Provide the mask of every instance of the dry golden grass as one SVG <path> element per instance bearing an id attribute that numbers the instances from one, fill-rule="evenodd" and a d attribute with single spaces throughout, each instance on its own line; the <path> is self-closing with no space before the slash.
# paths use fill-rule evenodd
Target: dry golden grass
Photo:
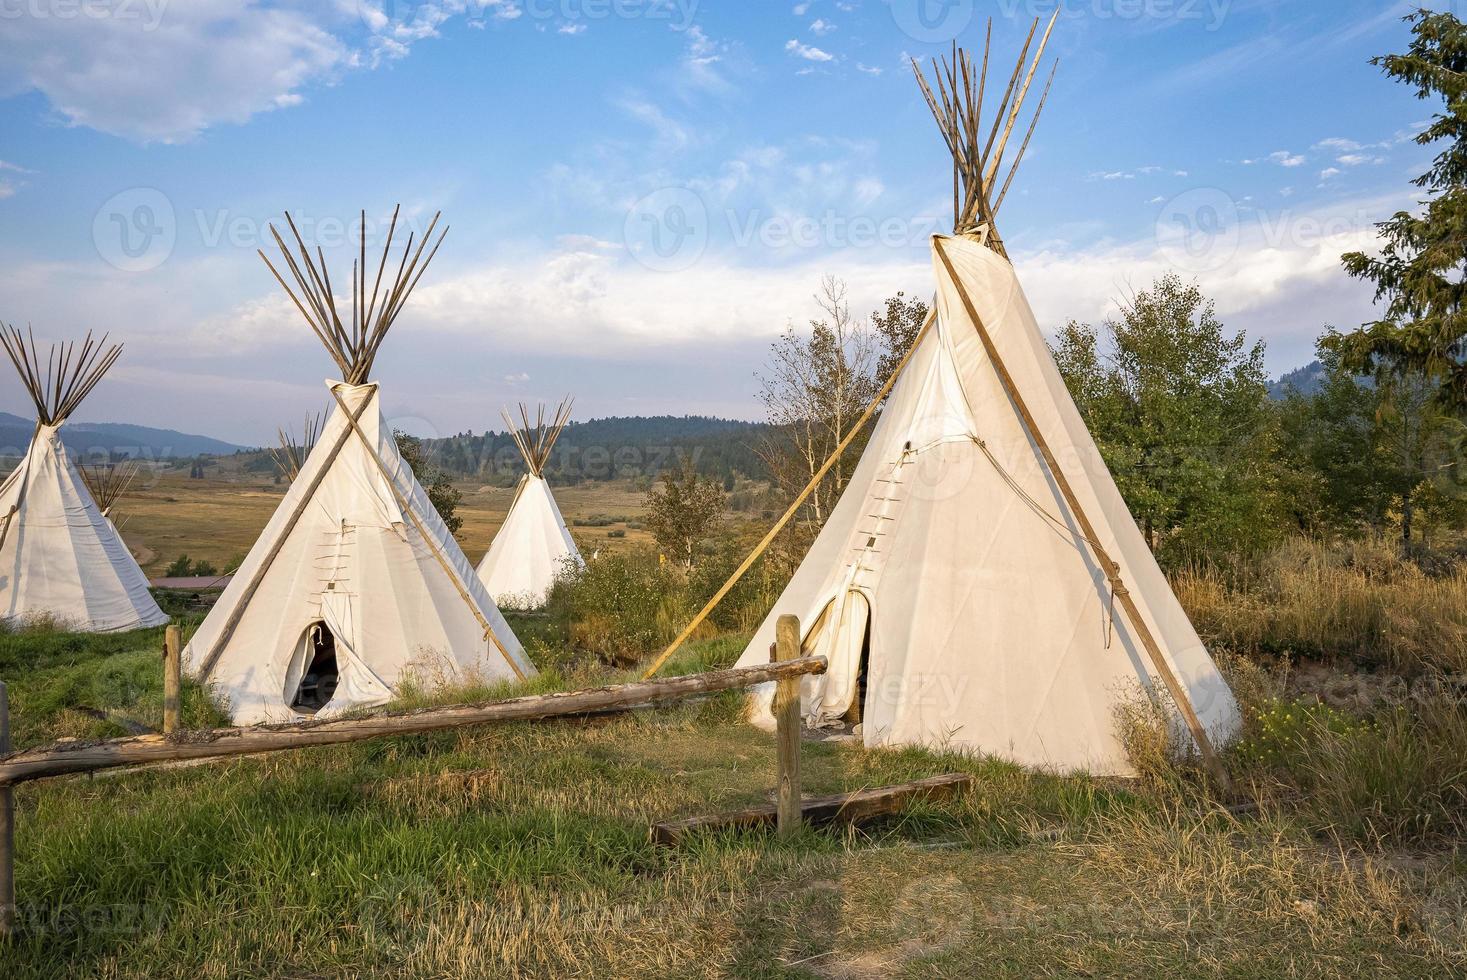
<path id="1" fill-rule="evenodd" d="M 156 478 L 141 477 L 118 505 L 123 537 L 148 576 L 161 576 L 166 566 L 184 553 L 194 560 L 207 560 L 220 569 L 247 553 L 282 500 L 286 487 L 267 478 L 190 479 L 185 472 L 170 471 Z M 513 494 L 512 488 L 496 488 L 465 484 L 458 514 L 465 520 L 457 539 L 471 561 L 478 562 L 503 521 Z M 602 515 L 636 519 L 643 513 L 645 495 L 619 483 L 556 488 L 555 495 L 567 523 Z M 571 527 L 572 535 L 585 554 L 620 550 L 653 540 L 645 530 L 629 529 L 624 521 L 604 527 Z M 625 531 L 625 537 L 611 538 L 608 532 Z"/>
<path id="2" fill-rule="evenodd" d="M 1467 568 L 1431 577 L 1415 564 L 1399 560 L 1391 543 L 1351 543 L 1332 545 L 1295 539 L 1248 569 L 1228 578 L 1208 570 L 1183 571 L 1172 578 L 1175 590 L 1205 640 L 1239 651 L 1285 653 L 1322 658 L 1345 658 L 1363 665 L 1377 665 L 1412 673 L 1431 669 L 1453 672 L 1467 671 Z"/>

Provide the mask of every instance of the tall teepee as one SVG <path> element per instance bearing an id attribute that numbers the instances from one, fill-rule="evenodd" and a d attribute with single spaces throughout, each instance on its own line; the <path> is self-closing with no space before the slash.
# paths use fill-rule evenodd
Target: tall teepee
<path id="1" fill-rule="evenodd" d="M 988 124 L 981 125 L 989 45 L 980 68 L 961 50 L 936 67 L 936 92 L 921 84 L 953 158 L 955 232 L 931 242 L 936 291 L 933 311 L 902 366 L 851 480 L 804 560 L 739 661 L 742 666 L 767 661 L 779 614 L 799 616 L 806 651 L 829 658 L 829 671 L 803 684 L 803 710 L 814 722 L 859 717 L 866 745 L 924 744 L 987 753 L 1046 768 L 1118 774 L 1131 771 L 1115 723 L 1119 703 L 1147 687 L 1175 706 L 1178 722 L 1219 775 L 1213 745 L 1234 732 L 1240 719 L 1234 699 L 1146 546 L 1052 359 L 993 222 L 1029 137 L 999 184 L 1005 149 L 1042 57 L 1048 30 L 1030 61 L 1037 20 Z M 772 689 L 754 695 L 753 720 L 768 725 Z"/>
<path id="2" fill-rule="evenodd" d="M 572 402 L 569 398 L 563 401 L 547 425 L 544 406 L 539 407 L 534 426 L 523 403 L 519 406 L 520 420 L 517 424 L 507 411 L 502 412 L 510 433 L 525 460 L 527 472 L 518 484 L 506 518 L 476 572 L 498 604 L 515 608 L 533 608 L 543 605 L 556 577 L 568 563 L 580 564 L 582 560 L 543 473 L 559 435 L 569 420 Z"/>
<path id="3" fill-rule="evenodd" d="M 11 621 L 46 615 L 80 631 L 109 632 L 159 625 L 168 621 L 148 591 L 148 582 L 70 459 L 58 433 L 61 426 L 117 360 L 122 346 L 94 340 L 89 333 L 81 344 L 54 345 L 43 360 L 32 335 L 23 335 L 12 326 L 0 324 L 0 339 L 34 403 L 39 421 L 26 456 L 0 487 L 0 617 Z"/>
<path id="4" fill-rule="evenodd" d="M 350 320 L 343 321 L 321 251 L 311 255 L 287 213 L 297 252 L 274 234 L 295 289 L 271 264 L 272 271 L 333 358 L 345 380 L 327 383 L 336 404 L 275 514 L 183 654 L 188 670 L 227 699 L 236 723 L 289 720 L 311 715 L 322 716 L 389 701 L 401 680 L 413 674 L 426 682 L 464 678 L 522 678 L 535 673 L 518 643 L 398 450 L 369 374 L 378 349 L 443 238 L 424 256 L 438 219 L 436 215 L 415 251 L 411 234 L 394 272 L 387 268 L 398 218 L 395 211 L 373 283 L 368 277 L 365 232 L 351 281 Z"/>

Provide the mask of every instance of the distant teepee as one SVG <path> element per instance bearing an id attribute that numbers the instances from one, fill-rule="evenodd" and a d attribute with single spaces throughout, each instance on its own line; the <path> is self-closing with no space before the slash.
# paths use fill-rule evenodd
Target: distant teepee
<path id="1" fill-rule="evenodd" d="M 519 424 L 506 412 L 502 413 L 511 435 L 525 460 L 528 472 L 520 480 L 504 522 L 476 571 L 499 606 L 514 608 L 535 608 L 543 605 L 557 575 L 569 564 L 579 565 L 582 560 L 543 474 L 556 441 L 569 420 L 572 402 L 568 397 L 559 407 L 552 421 L 547 424 L 543 405 L 538 410 L 536 422 L 532 427 L 526 407 L 521 403 Z"/>
<path id="2" fill-rule="evenodd" d="M 32 335 L 23 335 L 12 326 L 0 324 L 0 341 L 18 371 L 38 413 L 37 428 L 25 457 L 0 487 L 0 618 L 10 621 L 49 616 L 80 632 L 113 632 L 163 624 L 169 620 L 150 595 L 146 579 L 105 513 L 115 496 L 99 508 L 80 471 L 72 463 L 59 435 L 60 427 L 110 369 L 121 353 L 121 345 L 107 345 L 107 338 L 53 346 L 44 361 Z M 108 481 L 108 490 L 120 493 L 126 484 Z"/>
<path id="3" fill-rule="evenodd" d="M 308 251 L 287 214 L 298 250 L 294 252 L 275 234 L 294 289 L 272 264 L 270 268 L 332 357 L 345 380 L 327 383 L 336 404 L 271 520 L 183 654 L 187 668 L 226 699 L 237 724 L 329 715 L 390 700 L 405 677 L 438 680 L 524 678 L 535 673 L 519 644 L 400 453 L 380 408 L 378 386 L 368 380 L 378 349 L 439 245 L 423 255 L 438 220 L 436 215 L 415 252 L 411 234 L 397 267 L 384 280 L 398 218 L 394 211 L 374 283 L 369 279 L 364 237 L 351 280 L 350 318 L 343 322 L 321 252 Z"/>
<path id="4" fill-rule="evenodd" d="M 278 445 L 267 449 L 281 476 L 292 482 L 298 475 L 304 463 L 309 457 L 319 439 L 324 416 L 318 414 L 306 416 L 303 426 L 301 439 L 297 441 L 295 434 L 282 428 L 277 430 Z"/>

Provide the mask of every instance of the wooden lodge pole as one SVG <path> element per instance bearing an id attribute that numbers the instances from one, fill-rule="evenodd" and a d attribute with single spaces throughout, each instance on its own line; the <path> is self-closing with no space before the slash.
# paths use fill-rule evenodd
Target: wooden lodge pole
<path id="1" fill-rule="evenodd" d="M 777 802 L 777 832 L 780 839 L 787 839 L 799 833 L 802 821 L 802 805 L 800 763 L 801 721 L 801 675 L 787 674 L 778 679 L 772 707 L 777 727 L 776 739 L 778 771 Z M 799 619 L 792 615 L 781 615 L 777 621 L 773 660 L 776 665 L 798 660 L 800 656 L 801 638 Z"/>
<path id="2" fill-rule="evenodd" d="M 181 630 L 177 625 L 168 625 L 165 630 L 164 661 L 163 733 L 168 734 L 178 730 L 180 717 Z"/>
<path id="3" fill-rule="evenodd" d="M 13 787 L 7 784 L 0 787 L 0 939 L 7 939 L 14 934 L 16 914 L 14 878 L 14 830 L 15 820 Z M 9 717 L 8 693 L 5 683 L 0 681 L 0 756 L 8 755 L 11 747 Z"/>
<path id="4" fill-rule="evenodd" d="M 906 353 L 861 415 L 784 513 L 714 595 L 642 675 L 644 680 L 651 679 L 734 587 L 775 540 L 778 535 L 795 515 L 874 414 L 894 386 L 935 321 L 936 311 L 935 306 L 928 314 Z"/>

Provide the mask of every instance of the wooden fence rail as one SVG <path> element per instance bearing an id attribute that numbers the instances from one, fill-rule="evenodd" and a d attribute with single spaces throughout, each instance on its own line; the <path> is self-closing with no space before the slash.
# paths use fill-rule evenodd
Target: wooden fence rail
<path id="1" fill-rule="evenodd" d="M 531 696 L 489 703 L 431 708 L 366 717 L 181 732 L 168 735 L 147 735 L 96 742 L 56 743 L 0 757 L 0 788 L 27 781 L 128 766 L 144 767 L 188 760 L 247 755 L 353 742 L 379 737 L 431 732 L 472 725 L 586 715 L 624 710 L 826 671 L 825 657 L 806 657 L 795 660 L 580 691 Z"/>
<path id="2" fill-rule="evenodd" d="M 8 700 L 4 684 L 0 682 L 0 940 L 13 935 L 15 918 L 13 786 L 17 783 L 124 767 L 145 768 L 185 761 L 248 755 L 354 742 L 380 737 L 426 733 L 476 725 L 624 712 L 704 694 L 749 687 L 768 682 L 796 682 L 805 675 L 823 673 L 828 666 L 824 657 L 805 657 L 766 664 L 579 691 L 530 696 L 494 702 L 431 708 L 364 717 L 147 735 L 94 742 L 62 742 L 10 754 Z M 787 753 L 779 753 L 781 786 L 792 786 L 798 800 L 798 769 L 796 757 L 793 779 L 785 772 Z M 793 716 L 793 732 L 781 732 L 781 745 L 792 737 L 798 752 L 798 713 Z M 173 685 L 173 723 L 177 725 L 177 685 Z M 170 627 L 169 655 L 177 651 L 177 638 Z M 170 656 L 168 672 L 177 661 Z"/>

